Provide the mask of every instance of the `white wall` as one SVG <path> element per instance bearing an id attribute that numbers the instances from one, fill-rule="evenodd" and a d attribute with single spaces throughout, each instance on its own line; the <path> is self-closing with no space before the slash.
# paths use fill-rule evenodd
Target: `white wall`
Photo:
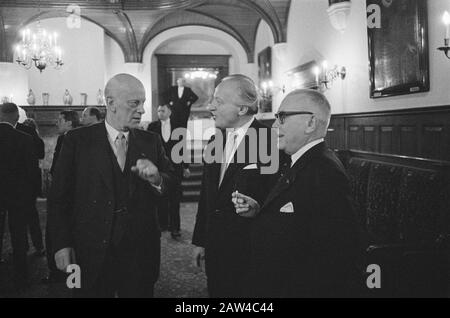
<path id="1" fill-rule="evenodd" d="M 0 101 L 5 97 L 11 100 L 11 96 L 13 102 L 19 105 L 27 105 L 28 86 L 28 82 L 27 71 L 22 67 L 17 64 L 9 63 L 4 63 L 0 62 Z"/>
<path id="2" fill-rule="evenodd" d="M 152 121 L 151 113 L 152 98 L 157 92 L 157 88 L 151 85 L 157 82 L 156 74 L 157 66 L 154 56 L 155 53 L 174 54 L 228 54 L 232 55 L 230 62 L 230 73 L 235 73 L 252 74 L 254 71 L 254 64 L 247 63 L 247 58 L 244 50 L 240 44 L 233 38 L 224 32 L 207 27 L 191 26 L 185 26 L 168 30 L 157 35 L 145 48 L 143 60 L 143 64 L 128 64 L 124 63 L 123 54 L 118 45 L 112 39 L 107 36 L 104 37 L 105 56 L 105 80 L 119 73 L 125 72 L 134 75 L 142 81 L 146 89 L 147 95 L 147 101 L 145 105 L 146 112 L 143 117 L 143 121 Z"/>
<path id="3" fill-rule="evenodd" d="M 59 33 L 58 42 L 63 51 L 63 67 L 59 70 L 48 67 L 41 73 L 34 67 L 27 71 L 29 88 L 33 90 L 36 96 L 36 105 L 42 105 L 42 93 L 46 92 L 50 94 L 49 105 L 63 105 L 63 96 L 66 88 L 69 90 L 73 98 L 73 105 L 80 105 L 81 102 L 80 93 L 88 93 L 88 98 L 87 103 L 93 105 L 97 104 L 97 98 L 98 89 L 103 89 L 105 72 L 104 61 L 103 29 L 90 22 L 83 20 L 79 29 L 74 28 L 72 29 L 67 28 L 65 18 L 52 18 L 43 20 L 41 22 L 42 27 L 49 31 Z M 27 27 L 35 30 L 36 23 L 33 23 Z M 28 91 L 23 92 L 26 95 Z"/>
<path id="4" fill-rule="evenodd" d="M 428 1 L 429 29 L 430 72 L 431 92 L 378 99 L 369 99 L 369 90 L 368 48 L 366 16 L 366 0 L 352 0 L 352 11 L 346 32 L 342 35 L 331 26 L 326 11 L 329 1 L 305 0 L 293 0 L 290 11 L 287 39 L 287 51 L 283 62 L 277 66 L 277 72 L 283 73 L 288 70 L 316 58 L 324 57 L 331 64 L 346 65 L 348 73 L 347 78 L 341 82 L 336 82 L 326 94 L 332 103 L 333 113 L 345 113 L 444 105 L 450 104 L 449 84 L 450 80 L 450 63 L 443 54 L 435 49 L 442 45 L 445 32 L 441 17 L 445 10 L 450 10 L 450 2 L 446 0 L 436 0 Z M 285 76 L 284 82 L 289 84 Z"/>

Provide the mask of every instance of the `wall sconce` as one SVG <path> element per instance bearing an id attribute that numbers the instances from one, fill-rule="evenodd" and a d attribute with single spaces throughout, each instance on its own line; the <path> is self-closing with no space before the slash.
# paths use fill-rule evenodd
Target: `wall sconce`
<path id="1" fill-rule="evenodd" d="M 439 47 L 438 50 L 443 51 L 447 57 L 448 58 L 450 59 L 449 53 L 450 51 L 450 15 L 448 11 L 445 11 L 445 12 L 443 16 L 443 21 L 446 27 L 446 33 L 444 41 L 444 45 L 443 47 Z"/>
<path id="2" fill-rule="evenodd" d="M 284 95 L 285 91 L 285 85 L 282 87 L 275 86 L 272 80 L 266 80 L 261 83 L 261 89 L 260 87 L 262 98 L 265 99 L 271 99 L 273 95 L 277 94 L 281 91 Z"/>
<path id="3" fill-rule="evenodd" d="M 323 61 L 321 70 L 319 66 L 316 66 L 313 70 L 315 77 L 316 86 L 315 89 L 324 90 L 329 89 L 331 84 L 337 79 L 339 78 L 342 80 L 346 79 L 347 71 L 344 66 L 340 67 L 336 65 L 330 69 L 328 67 L 328 61 Z"/>
<path id="4" fill-rule="evenodd" d="M 334 28 L 342 33 L 346 30 L 348 18 L 351 12 L 351 0 L 329 0 L 329 7 L 327 10 L 328 16 L 329 14 L 329 19 L 331 23 Z"/>
<path id="5" fill-rule="evenodd" d="M 12 103 L 13 101 L 13 97 L 12 93 L 9 97 L 7 96 L 3 96 L 0 101 L 1 104 L 8 103 Z"/>

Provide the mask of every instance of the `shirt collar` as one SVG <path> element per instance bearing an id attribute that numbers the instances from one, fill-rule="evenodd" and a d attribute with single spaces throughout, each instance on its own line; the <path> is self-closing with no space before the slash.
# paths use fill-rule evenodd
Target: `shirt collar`
<path id="1" fill-rule="evenodd" d="M 324 138 L 322 138 L 313 141 L 300 148 L 296 153 L 291 156 L 292 164 L 291 162 L 291 167 L 309 150 L 315 146 L 323 142 L 324 142 Z"/>
<path id="2" fill-rule="evenodd" d="M 247 131 L 254 121 L 255 119 L 253 116 L 248 122 L 241 126 L 232 130 L 228 130 L 228 134 L 232 133 L 236 134 L 238 139 L 242 139 L 245 135 L 247 132 Z"/>
<path id="3" fill-rule="evenodd" d="M 128 143 L 129 135 L 129 131 L 125 132 L 121 132 L 116 129 L 113 127 L 105 120 L 105 124 L 108 135 L 110 139 L 114 142 L 115 142 L 119 133 L 123 133 Z"/>

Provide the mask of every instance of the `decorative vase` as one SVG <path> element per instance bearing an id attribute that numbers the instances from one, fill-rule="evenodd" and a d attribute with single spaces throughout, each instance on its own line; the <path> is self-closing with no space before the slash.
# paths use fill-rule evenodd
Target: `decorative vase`
<path id="1" fill-rule="evenodd" d="M 84 93 L 79 94 L 81 95 L 81 106 L 86 106 L 87 104 L 87 95 L 88 94 Z"/>
<path id="2" fill-rule="evenodd" d="M 63 102 L 65 106 L 71 106 L 73 101 L 73 99 L 71 95 L 70 94 L 68 88 L 67 90 L 66 88 L 65 93 L 63 97 Z"/>
<path id="3" fill-rule="evenodd" d="M 101 89 L 98 90 L 97 99 L 97 105 L 99 106 L 103 106 L 104 104 L 104 99 L 103 94 Z"/>
<path id="4" fill-rule="evenodd" d="M 32 90 L 33 89 L 29 89 L 29 92 L 27 96 L 27 102 L 30 106 L 34 106 L 36 101 L 35 95 L 34 94 Z"/>
<path id="5" fill-rule="evenodd" d="M 49 93 L 44 93 L 42 94 L 43 100 L 43 104 L 44 106 L 48 106 L 49 104 Z"/>

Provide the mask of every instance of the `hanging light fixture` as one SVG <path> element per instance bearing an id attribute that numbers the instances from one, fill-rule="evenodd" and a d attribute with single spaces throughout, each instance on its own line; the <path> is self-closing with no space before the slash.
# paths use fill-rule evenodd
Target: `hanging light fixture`
<path id="1" fill-rule="evenodd" d="M 329 7 L 327 11 L 331 23 L 333 27 L 337 30 L 342 33 L 346 30 L 347 26 L 348 19 L 351 12 L 351 0 L 329 0 Z"/>
<path id="2" fill-rule="evenodd" d="M 22 41 L 17 44 L 15 49 L 17 57 L 16 62 L 29 70 L 33 64 L 41 73 L 47 66 L 51 66 L 58 70 L 63 65 L 61 48 L 57 44 L 58 34 L 47 32 L 41 25 L 40 19 L 37 23 L 37 29 L 36 33 L 32 33 L 30 29 L 25 29 L 21 31 Z M 40 12 L 40 5 L 38 11 Z"/>

